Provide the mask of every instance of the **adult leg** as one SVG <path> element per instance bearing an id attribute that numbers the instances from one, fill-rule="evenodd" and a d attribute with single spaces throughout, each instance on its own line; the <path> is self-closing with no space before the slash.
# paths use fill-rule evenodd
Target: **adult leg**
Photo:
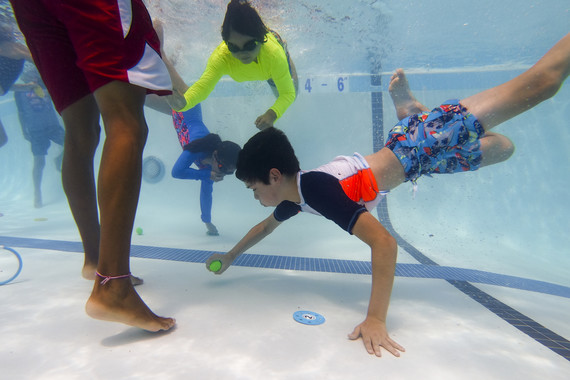
<path id="1" fill-rule="evenodd" d="M 123 82 L 114 81 L 98 89 L 94 94 L 103 119 L 106 135 L 98 178 L 98 197 L 101 221 L 100 255 L 97 271 L 105 276 L 122 276 L 130 273 L 130 242 L 140 188 L 142 164 L 142 154 L 148 131 L 144 117 L 143 108 L 146 90 Z M 94 318 L 124 323 L 151 331 L 168 330 L 175 324 L 174 319 L 158 317 L 148 308 L 136 292 L 129 278 L 113 280 L 104 284 L 97 280 L 86 306 L 87 314 Z"/>
<path id="2" fill-rule="evenodd" d="M 61 113 L 66 129 L 64 145 L 64 153 L 62 165 L 62 183 L 71 210 L 80 234 L 84 249 L 84 262 L 82 273 L 84 278 L 94 280 L 99 258 L 99 251 L 100 231 L 93 163 L 95 151 L 98 145 L 100 137 L 99 111 L 93 95 L 88 95 L 68 107 Z"/>
<path id="3" fill-rule="evenodd" d="M 66 129 L 64 144 L 63 161 L 61 165 L 63 187 L 71 210 L 82 240 L 84 251 L 84 264 L 82 270 L 82 276 L 87 279 L 94 280 L 99 258 L 100 227 L 97 203 L 96 189 L 94 175 L 94 155 L 100 140 L 99 110 L 94 97 L 90 94 L 62 111 L 62 115 Z M 137 285 L 144 283 L 141 278 L 131 276 L 132 284 Z"/>
<path id="4" fill-rule="evenodd" d="M 461 100 L 461 104 L 465 106 L 471 113 L 475 115 L 486 131 L 519 114 L 535 106 L 541 102 L 553 96 L 558 90 L 570 72 L 570 33 L 556 44 L 531 68 L 515 78 L 503 84 Z"/>
<path id="5" fill-rule="evenodd" d="M 45 155 L 34 155 L 34 160 L 32 174 L 33 178 L 34 190 L 34 208 L 41 208 L 43 205 L 42 199 L 41 186 L 43 171 L 45 167 Z"/>

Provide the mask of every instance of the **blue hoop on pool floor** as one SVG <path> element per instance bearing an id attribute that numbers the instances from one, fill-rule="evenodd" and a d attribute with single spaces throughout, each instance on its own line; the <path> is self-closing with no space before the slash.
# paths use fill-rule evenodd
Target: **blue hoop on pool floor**
<path id="1" fill-rule="evenodd" d="M 13 276 L 6 280 L 2 281 L 0 281 L 0 285 L 3 285 L 8 283 L 15 279 L 20 273 L 22 269 L 23 265 L 22 259 L 19 253 L 13 249 L 5 246 L 0 245 L 0 249 L 2 249 L 7 250 L 11 252 L 15 255 L 17 259 L 19 264 L 16 272 Z"/>

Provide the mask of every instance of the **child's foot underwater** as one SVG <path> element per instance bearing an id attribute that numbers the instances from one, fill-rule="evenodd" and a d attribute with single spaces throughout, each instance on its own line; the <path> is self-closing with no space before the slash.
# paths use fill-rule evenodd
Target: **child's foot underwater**
<path id="1" fill-rule="evenodd" d="M 395 73 L 392 75 L 389 86 L 389 91 L 395 107 L 396 109 L 398 119 L 400 120 L 408 116 L 425 111 L 429 110 L 419 102 L 417 100 L 413 95 L 410 89 L 409 84 L 403 70 L 398 68 Z"/>

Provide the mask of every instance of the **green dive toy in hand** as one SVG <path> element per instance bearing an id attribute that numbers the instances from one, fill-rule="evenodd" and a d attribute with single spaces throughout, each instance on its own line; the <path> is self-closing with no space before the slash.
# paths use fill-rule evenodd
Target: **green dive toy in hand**
<path id="1" fill-rule="evenodd" d="M 212 272 L 216 272 L 220 270 L 222 266 L 222 264 L 220 260 L 215 260 L 210 263 L 209 268 Z"/>

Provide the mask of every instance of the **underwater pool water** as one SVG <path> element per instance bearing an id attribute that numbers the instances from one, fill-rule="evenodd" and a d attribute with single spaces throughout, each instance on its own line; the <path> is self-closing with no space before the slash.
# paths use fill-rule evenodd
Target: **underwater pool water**
<path id="1" fill-rule="evenodd" d="M 568 350 L 552 349 L 554 339 L 567 345 L 568 297 L 535 288 L 527 289 L 508 283 L 511 276 L 570 287 L 570 239 L 568 232 L 570 172 L 570 134 L 566 120 L 570 111 L 570 86 L 567 82 L 554 98 L 494 129 L 513 140 L 517 152 L 506 162 L 474 172 L 421 178 L 415 195 L 410 184 L 401 185 L 387 196 L 388 220 L 403 243 L 399 248 L 398 269 L 416 268 L 418 253 L 441 266 L 420 266 L 424 270 L 486 271 L 504 281 L 500 285 L 461 278 L 464 287 L 476 286 L 475 292 L 442 280 L 397 274 L 389 312 L 390 335 L 408 349 L 402 358 L 371 359 L 364 354 L 361 342 L 348 342 L 345 337 L 365 313 L 371 278 L 354 273 L 313 272 L 237 266 L 220 278 L 209 274 L 200 263 L 133 255 L 133 271 L 146 278 L 140 293 L 156 312 L 177 317 L 178 325 L 175 334 L 150 335 L 137 329 L 91 320 L 84 315 L 83 305 L 92 285 L 78 276 L 81 263 L 80 242 L 54 163 L 62 148 L 52 144 L 46 160 L 42 186 L 44 207 L 33 208 L 32 157 L 28 142 L 23 138 L 11 92 L 0 98 L 0 117 L 10 140 L 0 151 L 0 245 L 19 241 L 24 267 L 21 276 L 2 288 L 4 301 L 2 334 L 6 343 L 0 359 L 8 377 L 67 378 L 84 374 L 93 377 L 136 377 L 195 378 L 330 378 L 373 377 L 380 373 L 408 378 L 567 378 Z M 275 125 L 288 134 L 304 169 L 312 169 L 341 154 L 372 154 L 397 120 L 387 88 L 392 71 L 403 66 L 416 97 L 430 108 L 450 98 L 462 98 L 513 78 L 531 65 L 568 31 L 570 7 L 559 0 L 462 1 L 302 0 L 280 1 L 254 0 L 265 22 L 285 38 L 299 74 L 300 92 L 296 101 Z M 261 206 L 242 182 L 230 176 L 214 186 L 213 220 L 221 236 L 208 236 L 199 214 L 199 182 L 173 179 L 169 173 L 181 150 L 170 117 L 147 108 L 149 135 L 144 158 L 164 167 L 164 176 L 156 182 L 143 181 L 132 239 L 135 251 L 171 252 L 170 247 L 203 252 L 228 250 L 253 226 L 273 211 Z M 166 51 L 187 83 L 198 79 L 212 50 L 221 40 L 219 31 L 228 0 L 147 0 L 151 14 L 165 23 Z M 366 261 L 371 257 L 367 246 L 323 218 L 300 213 L 247 253 L 274 260 L 288 255 L 307 263 L 315 258 Z M 242 145 L 257 131 L 252 122 L 273 103 L 274 97 L 266 83 L 237 83 L 225 78 L 202 105 L 205 125 L 213 132 Z M 291 317 L 296 310 L 313 310 L 327 319 L 321 326 L 302 326 Z M 15 272 L 17 264 L 10 255 L 0 265 Z M 517 313 L 529 316 L 525 326 Z M 141 364 L 140 357 L 153 357 Z"/>
<path id="2" fill-rule="evenodd" d="M 402 67 L 407 71 L 410 84 L 418 99 L 431 108 L 450 98 L 462 98 L 512 78 L 534 62 L 563 35 L 569 10 L 557 1 L 518 2 L 517 12 L 506 4 L 488 6 L 463 2 L 450 9 L 444 2 L 393 4 L 377 1 L 331 2 L 326 8 L 317 2 L 303 1 L 281 3 L 254 1 L 267 23 L 284 35 L 299 73 L 300 91 L 297 100 L 275 125 L 285 131 L 293 143 L 303 169 L 311 169 L 340 154 L 373 153 L 373 137 L 380 131 L 386 134 L 397 121 L 387 89 L 391 69 Z M 472 173 L 421 179 L 415 197 L 406 183 L 388 195 L 388 206 L 394 226 L 400 234 L 441 264 L 481 269 L 570 284 L 567 225 L 570 204 L 565 201 L 568 185 L 570 134 L 565 126 L 570 100 L 567 83 L 554 98 L 495 129 L 512 139 L 518 150 L 507 162 Z M 136 224 L 145 230 L 144 236 L 135 235 L 134 239 L 156 239 L 153 243 L 224 251 L 271 211 L 260 206 L 240 182 L 232 177 L 215 186 L 213 218 L 222 235 L 218 238 L 205 237 L 199 217 L 197 182 L 172 179 L 168 173 L 180 150 L 170 118 L 147 108 L 150 133 L 144 157 L 157 156 L 164 164 L 166 175 L 156 184 L 144 182 Z M 9 94 L 1 99 L 0 110 L 11 143 L 0 149 L 0 234 L 76 236 L 53 161 L 62 148 L 51 145 L 43 180 L 44 210 L 31 208 L 32 189 L 29 144 L 22 137 L 13 100 Z M 220 41 L 219 28 L 226 1 L 197 1 L 192 8 L 182 1 L 148 1 L 150 13 L 165 22 L 166 50 L 189 83 L 198 77 L 213 47 Z M 223 80 L 202 106 L 206 125 L 224 138 L 242 144 L 256 132 L 252 121 L 274 101 L 266 83 L 239 83 Z M 369 258 L 367 249 L 332 224 L 311 215 L 299 215 L 294 223 L 287 223 L 253 250 L 312 257 Z M 381 120 L 372 121 L 372 92 L 383 101 Z M 67 232 L 55 232 L 49 222 L 63 221 Z M 31 218 L 28 214 L 50 216 L 46 224 Z M 446 22 L 432 22 L 437 14 L 446 14 Z"/>
<path id="3" fill-rule="evenodd" d="M 450 98 L 462 98 L 512 78 L 535 61 L 566 32 L 569 10 L 557 1 L 517 2 L 517 11 L 507 4 L 460 2 L 451 8 L 442 1 L 395 4 L 379 1 L 330 2 L 326 7 L 316 1 L 295 1 L 284 4 L 254 0 L 264 20 L 285 37 L 299 73 L 300 92 L 296 101 L 276 125 L 287 133 L 296 150 L 303 169 L 312 169 L 340 154 L 373 153 L 373 134 L 386 133 L 397 121 L 387 89 L 390 73 L 395 67 L 404 67 L 417 98 L 431 108 Z M 415 198 L 408 183 L 400 186 L 388 196 L 388 207 L 394 227 L 408 241 L 440 264 L 494 271 L 570 285 L 570 238 L 567 233 L 570 203 L 565 201 L 568 185 L 570 133 L 564 122 L 570 107 L 570 92 L 567 83 L 554 98 L 495 129 L 512 139 L 518 150 L 507 162 L 472 173 L 421 178 Z M 215 186 L 213 220 L 222 233 L 218 238 L 206 237 L 199 217 L 198 182 L 171 179 L 169 172 L 180 150 L 170 118 L 147 108 L 147 119 L 150 131 L 144 157 L 155 156 L 164 163 L 166 174 L 158 184 L 143 182 L 136 226 L 144 229 L 145 235 L 134 235 L 133 241 L 190 248 L 226 251 L 253 225 L 267 216 L 271 210 L 262 208 L 240 181 L 230 177 Z M 1 98 L 0 111 L 11 142 L 0 150 L 0 235 L 77 236 L 53 162 L 61 147 L 51 145 L 42 185 L 46 208 L 32 209 L 31 152 L 20 131 L 17 114 L 10 94 Z M 219 30 L 226 1 L 198 1 L 191 7 L 179 0 L 147 2 L 152 15 L 165 23 L 166 51 L 175 60 L 179 71 L 189 83 L 198 77 L 213 47 L 220 41 Z M 286 223 L 251 251 L 313 257 L 334 257 L 368 260 L 369 251 L 356 239 L 351 238 L 328 221 L 311 215 L 299 215 L 294 222 Z M 226 139 L 242 144 L 256 132 L 253 122 L 275 99 L 265 83 L 237 83 L 224 79 L 202 106 L 206 126 Z M 383 100 L 381 120 L 372 121 L 372 91 Z M 29 216 L 47 215 L 49 219 L 45 224 Z M 65 227 L 49 227 L 54 221 L 61 221 Z M 443 13 L 446 21 L 433 21 Z"/>

